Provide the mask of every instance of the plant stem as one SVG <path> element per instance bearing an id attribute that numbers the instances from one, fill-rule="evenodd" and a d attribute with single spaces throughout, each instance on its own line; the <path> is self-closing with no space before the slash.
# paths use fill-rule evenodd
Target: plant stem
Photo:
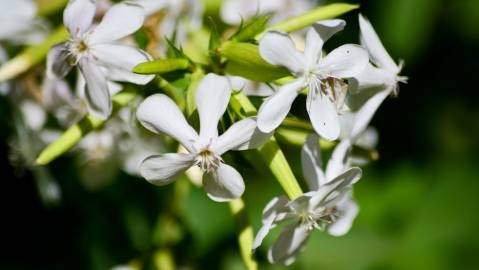
<path id="1" fill-rule="evenodd" d="M 285 192 L 290 199 L 293 199 L 303 194 L 300 186 L 290 167 L 284 154 L 277 143 L 276 139 L 273 136 L 267 143 L 258 149 L 259 153 L 268 166 L 270 170 Z M 233 102 L 232 107 L 239 116 L 243 118 L 247 117 L 247 116 L 256 114 L 256 109 L 246 95 L 239 93 L 232 96 Z M 235 106 L 236 103 L 240 106 Z"/>
<path id="2" fill-rule="evenodd" d="M 244 201 L 240 198 L 230 202 L 229 204 L 231 212 L 235 219 L 237 225 L 238 235 L 238 240 L 240 248 L 241 255 L 246 266 L 248 270 L 255 270 L 259 268 L 252 252 L 252 247 L 254 239 L 254 233 L 247 214 Z"/>

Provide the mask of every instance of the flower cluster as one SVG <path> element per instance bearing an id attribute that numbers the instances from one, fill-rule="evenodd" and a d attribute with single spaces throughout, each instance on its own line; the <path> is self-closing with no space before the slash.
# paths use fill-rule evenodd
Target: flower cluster
<path id="1" fill-rule="evenodd" d="M 77 151 L 82 153 L 82 166 L 90 164 L 89 169 L 82 167 L 88 186 L 102 186 L 98 176 L 110 175 L 107 169 L 120 167 L 129 174 L 140 175 L 154 185 L 163 186 L 171 183 L 194 169 L 202 176 L 200 181 L 208 197 L 217 202 L 226 202 L 240 199 L 245 191 L 245 183 L 233 159 L 227 158 L 227 152 L 257 149 L 287 194 L 273 198 L 264 208 L 261 227 L 256 236 L 252 250 L 259 248 L 267 234 L 277 226 L 285 225 L 268 252 L 269 262 L 289 265 L 294 261 L 315 228 L 338 237 L 348 232 L 359 209 L 353 197 L 353 187 L 360 179 L 363 171 L 358 167 L 369 161 L 367 155 L 357 155 L 356 148 L 371 154 L 377 142 L 377 132 L 368 126 L 378 108 L 389 95 L 398 95 L 398 83 L 405 83 L 408 79 L 400 74 L 402 63 L 397 64 L 388 54 L 369 21 L 359 14 L 360 44 L 344 44 L 328 52 L 323 49 L 325 43 L 346 27 L 345 20 L 316 18 L 313 22 L 315 1 L 225 0 L 217 13 L 223 27 L 205 27 L 202 19 L 206 9 L 199 0 L 130 0 L 113 4 L 108 1 L 70 0 L 63 11 L 63 23 L 68 33 L 46 52 L 39 52 L 35 59 L 46 59 L 46 68 L 42 83 L 37 84 L 38 73 L 27 73 L 23 82 L 0 86 L 4 95 L 9 92 L 14 104 L 19 104 L 19 154 L 27 158 L 27 168 L 37 164 L 46 164 L 76 145 Z M 33 1 L 0 1 L 0 41 L 9 44 L 48 44 L 49 24 L 35 16 L 37 8 Z M 299 122 L 307 131 L 303 132 L 301 163 L 307 192 L 303 193 L 274 136 L 293 122 Z M 334 146 L 328 161 L 323 160 L 324 143 Z M 309 120 L 292 116 L 302 108 L 306 109 Z M 0 61 L 7 62 L 7 52 L 0 48 Z M 4 78 L 13 71 L 0 69 L 0 78 Z M 295 102 L 300 95 L 305 95 L 306 105 Z M 54 127 L 47 125 L 49 115 L 57 122 Z M 35 131 L 29 136 L 20 136 L 25 130 Z M 37 160 L 31 159 L 47 144 Z M 261 151 L 267 145 L 276 151 Z M 17 94 L 19 88 L 30 94 Z M 75 66 L 78 72 L 70 74 Z M 152 136 L 146 130 L 161 136 Z"/>

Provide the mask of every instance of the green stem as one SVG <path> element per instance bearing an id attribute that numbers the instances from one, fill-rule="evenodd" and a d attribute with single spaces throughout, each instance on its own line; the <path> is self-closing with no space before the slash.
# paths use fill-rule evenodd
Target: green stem
<path id="1" fill-rule="evenodd" d="M 248 216 L 246 210 L 244 201 L 240 198 L 233 201 L 229 202 L 230 209 L 238 227 L 238 240 L 242 257 L 245 264 L 248 270 L 255 270 L 259 268 L 253 254 L 252 253 L 252 247 L 254 239 L 254 234 L 252 226 L 250 224 Z"/>
<path id="2" fill-rule="evenodd" d="M 65 131 L 58 139 L 46 147 L 40 154 L 36 160 L 36 165 L 46 165 L 75 146 L 84 136 L 93 130 L 102 126 L 107 121 L 95 117 L 91 115 L 88 115 Z M 113 113 L 114 113 L 137 97 L 137 94 L 131 91 L 122 91 L 113 97 Z"/>
<path id="3" fill-rule="evenodd" d="M 284 154 L 280 148 L 274 136 L 266 143 L 258 149 L 259 154 L 266 163 L 274 176 L 290 199 L 293 199 L 303 194 L 300 186 Z M 231 106 L 240 117 L 245 117 L 256 114 L 256 108 L 244 94 L 239 93 L 232 96 L 233 101 Z"/>

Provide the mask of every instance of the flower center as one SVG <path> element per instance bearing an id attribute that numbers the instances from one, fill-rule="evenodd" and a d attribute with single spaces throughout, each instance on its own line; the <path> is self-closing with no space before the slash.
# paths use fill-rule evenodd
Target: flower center
<path id="1" fill-rule="evenodd" d="M 339 216 L 338 210 L 334 207 L 328 208 L 323 207 L 313 212 L 305 212 L 300 214 L 301 223 L 309 224 L 309 229 L 311 230 L 315 228 L 320 230 L 324 230 L 329 225 L 335 222 Z"/>
<path id="2" fill-rule="evenodd" d="M 196 159 L 196 164 L 200 167 L 203 172 L 207 172 L 208 173 L 213 171 L 216 170 L 221 163 L 223 161 L 221 157 L 212 151 L 207 147 L 202 150 L 198 152 Z"/>
<path id="3" fill-rule="evenodd" d="M 70 58 L 69 59 L 69 64 L 74 65 L 78 64 L 78 63 L 82 56 L 83 56 L 88 53 L 89 49 L 89 46 L 87 42 L 84 38 L 77 37 L 77 38 L 70 39 L 67 44 L 68 49 Z"/>
<path id="4" fill-rule="evenodd" d="M 323 96 L 327 96 L 335 105 L 338 112 L 343 109 L 346 96 L 347 92 L 347 84 L 340 79 L 335 78 L 319 73 L 314 70 L 312 70 L 307 73 L 306 78 L 306 82 L 308 89 L 308 93 L 312 99 L 316 99 L 319 95 Z"/>

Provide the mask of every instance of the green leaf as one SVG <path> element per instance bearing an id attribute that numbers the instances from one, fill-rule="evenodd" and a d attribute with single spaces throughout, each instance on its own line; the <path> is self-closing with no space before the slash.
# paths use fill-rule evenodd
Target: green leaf
<path id="1" fill-rule="evenodd" d="M 239 42 L 243 42 L 247 41 L 254 40 L 255 36 L 261 33 L 265 30 L 265 26 L 268 22 L 270 18 L 271 17 L 267 16 L 265 17 L 261 17 L 255 18 L 251 21 L 244 25 L 241 25 L 237 32 L 230 38 L 233 40 Z"/>
<path id="2" fill-rule="evenodd" d="M 289 19 L 279 23 L 267 28 L 264 32 L 256 36 L 256 40 L 260 39 L 263 33 L 273 30 L 278 30 L 286 32 L 292 32 L 300 30 L 313 24 L 317 21 L 322 20 L 334 18 L 341 15 L 353 10 L 359 8 L 359 5 L 342 3 L 335 3 L 333 4 L 327 5 L 319 7 L 299 16 L 293 17 Z"/>
<path id="3" fill-rule="evenodd" d="M 19 75 L 28 70 L 35 65 L 43 61 L 45 58 L 49 50 L 52 46 L 67 40 L 69 33 L 64 27 L 60 27 L 49 36 L 46 40 L 39 44 L 31 46 L 25 49 L 19 54 L 6 63 L 0 67 L 0 82 L 12 79 Z"/>
<path id="4" fill-rule="evenodd" d="M 181 48 L 177 48 L 173 42 L 170 39 L 166 38 L 164 39 L 166 40 L 168 47 L 167 52 L 167 56 L 170 58 L 183 58 L 188 59 L 188 58 L 184 53 Z"/>
<path id="5" fill-rule="evenodd" d="M 208 48 L 210 57 L 215 58 L 217 58 L 217 49 L 219 48 L 221 44 L 221 40 L 217 27 L 215 23 L 211 17 L 209 17 L 210 25 L 210 35 L 209 44 Z"/>
<path id="6" fill-rule="evenodd" d="M 188 60 L 183 58 L 171 58 L 169 59 L 155 60 L 153 61 L 141 63 L 133 68 L 133 72 L 139 74 L 162 74 L 171 72 L 179 70 L 184 70 L 188 69 L 190 64 Z"/>
<path id="7" fill-rule="evenodd" d="M 274 80 L 290 75 L 291 75 L 287 69 L 271 65 L 262 59 L 259 52 L 258 46 L 253 44 L 230 41 L 229 42 L 225 42 L 219 50 L 222 56 L 226 58 L 228 61 L 226 68 L 226 72 L 233 75 L 240 76 L 251 80 L 268 82 Z"/>
<path id="8" fill-rule="evenodd" d="M 36 160 L 36 165 L 46 165 L 72 148 L 85 136 L 91 131 L 100 127 L 104 124 L 106 120 L 99 119 L 91 115 L 88 115 L 65 131 L 58 139 L 46 147 L 40 154 Z M 112 97 L 113 103 L 113 113 L 114 113 L 137 97 L 137 94 L 132 91 L 125 90 Z"/>

